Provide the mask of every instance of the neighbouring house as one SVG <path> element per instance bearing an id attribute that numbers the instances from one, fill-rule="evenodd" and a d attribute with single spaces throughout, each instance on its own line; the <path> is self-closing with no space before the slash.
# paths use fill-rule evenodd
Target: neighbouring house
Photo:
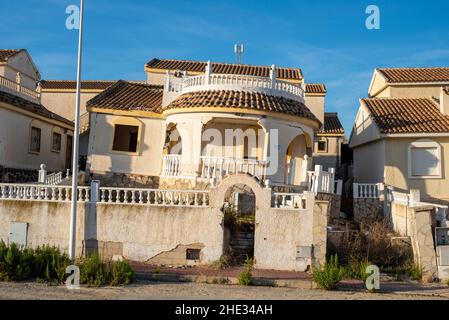
<path id="1" fill-rule="evenodd" d="M 396 189 L 406 191 L 413 189 L 420 189 L 421 199 L 436 202 L 449 202 L 449 194 L 449 67 L 437 68 L 381 68 L 375 70 L 369 89 L 369 97 L 361 100 L 350 139 L 350 146 L 353 150 L 353 171 L 355 182 L 362 183 L 376 183 L 381 182 Z"/>
<path id="2" fill-rule="evenodd" d="M 324 97 L 326 93 L 324 85 L 306 85 L 301 69 L 177 60 L 153 59 L 145 65 L 147 83 L 120 80 L 86 103 L 90 115 L 90 129 L 87 168 L 91 176 L 107 184 L 122 186 L 154 186 L 184 188 L 205 187 L 213 177 L 219 180 L 231 173 L 249 173 L 262 181 L 269 180 L 271 184 L 283 184 L 301 186 L 307 186 L 307 170 L 311 169 L 314 140 L 324 121 Z M 229 133 L 232 141 L 230 146 L 223 142 Z M 251 133 L 255 133 L 255 142 L 252 143 Z"/>
<path id="3" fill-rule="evenodd" d="M 73 133 L 73 122 L 49 110 L 42 104 L 39 92 L 35 87 L 40 78 L 40 74 L 27 50 L 21 49 L 19 50 L 0 50 L 0 182 L 20 182 L 37 181 L 37 171 L 41 164 L 45 164 L 48 171 L 61 171 L 70 167 L 72 150 L 71 149 Z"/>
<path id="4" fill-rule="evenodd" d="M 324 123 L 321 129 L 316 133 L 315 140 L 315 144 L 313 156 L 313 164 L 322 165 L 324 170 L 328 170 L 330 168 L 338 169 L 341 164 L 342 144 L 346 142 L 345 134 L 337 113 L 330 113 L 326 112 L 324 115 Z"/>

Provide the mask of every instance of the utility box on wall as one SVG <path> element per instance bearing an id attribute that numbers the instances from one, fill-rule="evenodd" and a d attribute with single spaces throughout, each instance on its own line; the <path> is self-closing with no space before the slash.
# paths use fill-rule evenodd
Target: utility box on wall
<path id="1" fill-rule="evenodd" d="M 10 222 L 10 226 L 9 243 L 14 243 L 19 246 L 26 246 L 27 244 L 27 235 L 28 223 L 20 222 Z"/>
<path id="2" fill-rule="evenodd" d="M 312 258 L 312 247 L 310 246 L 297 246 L 296 249 L 296 259 Z"/>

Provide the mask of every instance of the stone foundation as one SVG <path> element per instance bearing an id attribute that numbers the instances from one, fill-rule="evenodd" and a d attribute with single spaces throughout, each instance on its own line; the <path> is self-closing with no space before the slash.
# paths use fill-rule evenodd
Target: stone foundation
<path id="1" fill-rule="evenodd" d="M 381 220 L 384 218 L 383 207 L 383 200 L 376 198 L 357 198 L 353 200 L 353 208 L 354 220 L 357 222 L 362 222 L 365 220 Z"/>
<path id="2" fill-rule="evenodd" d="M 150 176 L 134 174 L 128 174 L 120 173 L 109 172 L 105 173 L 91 173 L 90 180 L 100 180 L 100 186 L 107 187 L 133 188 L 159 188 L 159 177 L 155 176 Z"/>
<path id="3" fill-rule="evenodd" d="M 208 189 L 209 184 L 208 180 L 195 178 L 191 179 L 186 178 L 166 177 L 159 177 L 159 189 L 165 189 L 188 190 L 203 190 Z"/>

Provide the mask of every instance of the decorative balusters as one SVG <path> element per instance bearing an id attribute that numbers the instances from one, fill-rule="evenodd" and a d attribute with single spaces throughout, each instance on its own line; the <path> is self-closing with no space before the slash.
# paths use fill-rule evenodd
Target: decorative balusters
<path id="1" fill-rule="evenodd" d="M 299 193 L 282 193 L 274 192 L 272 198 L 272 208 L 281 209 L 303 210 L 306 209 L 307 205 L 306 199 L 303 194 Z"/>
<path id="2" fill-rule="evenodd" d="M 383 185 L 382 183 L 372 184 L 353 183 L 353 198 L 376 198 L 380 197 L 381 192 L 379 191 L 384 190 Z"/>

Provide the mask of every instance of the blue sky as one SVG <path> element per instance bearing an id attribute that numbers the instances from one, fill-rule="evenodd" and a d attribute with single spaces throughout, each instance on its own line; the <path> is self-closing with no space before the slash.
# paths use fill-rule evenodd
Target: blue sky
<path id="1" fill-rule="evenodd" d="M 326 111 L 337 111 L 349 136 L 358 105 L 358 98 L 366 96 L 373 69 L 377 67 L 426 66 L 449 66 L 449 21 L 447 17 L 449 10 L 449 1 L 412 1 L 394 0 L 352 1 L 348 0 L 294 1 L 230 1 L 126 0 L 86 0 L 83 79 L 144 79 L 143 65 L 153 57 L 234 62 L 233 43 L 244 43 L 246 47 L 244 62 L 250 64 L 301 67 L 307 82 L 323 82 L 327 85 Z M 0 40 L 0 48 L 28 48 L 45 79 L 74 79 L 76 70 L 76 50 L 77 32 L 65 29 L 66 6 L 80 2 L 73 0 L 22 0 L 18 1 L 3 1 L 0 13 L 0 26 L 3 31 Z M 365 9 L 371 3 L 381 8 L 381 30 L 366 30 L 365 25 Z"/>

